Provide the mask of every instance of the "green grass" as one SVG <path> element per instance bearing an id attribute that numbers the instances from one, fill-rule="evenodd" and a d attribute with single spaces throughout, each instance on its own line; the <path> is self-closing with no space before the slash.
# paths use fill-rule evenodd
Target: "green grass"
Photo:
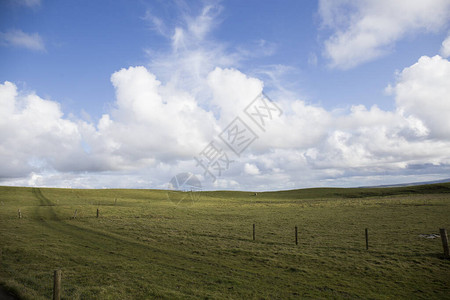
<path id="1" fill-rule="evenodd" d="M 13 291 L 22 299 L 51 299 L 53 270 L 62 268 L 62 294 L 64 299 L 285 299 L 293 298 L 434 299 L 450 299 L 450 261 L 442 258 L 442 245 L 440 239 L 421 239 L 420 234 L 439 233 L 439 228 L 450 228 L 450 183 L 414 187 L 351 189 L 313 189 L 260 193 L 256 196 L 249 192 L 203 192 L 194 204 L 174 206 L 163 190 L 89 190 L 0 187 L 0 246 L 3 253 L 0 265 L 0 284 Z M 369 228 L 370 251 L 365 250 L 364 228 Z M 299 245 L 294 244 L 294 225 L 299 227 Z M 256 223 L 256 241 L 252 240 L 252 223 Z M 100 218 L 96 218 L 96 209 L 100 208 Z M 18 218 L 18 209 L 22 211 L 23 219 Z M 78 218 L 71 219 L 76 209 Z"/>

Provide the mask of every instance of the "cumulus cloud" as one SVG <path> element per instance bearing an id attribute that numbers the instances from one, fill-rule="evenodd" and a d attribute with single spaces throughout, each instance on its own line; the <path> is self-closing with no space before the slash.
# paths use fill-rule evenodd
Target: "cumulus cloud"
<path id="1" fill-rule="evenodd" d="M 328 132 L 327 136 L 305 152 L 308 162 L 316 168 L 356 173 L 375 172 L 381 172 L 389 170 L 402 170 L 408 174 L 410 166 L 439 165 L 447 166 L 450 162 L 448 150 L 450 146 L 449 117 L 450 91 L 448 81 L 450 77 L 449 61 L 439 56 L 430 57 L 424 56 L 411 66 L 406 68 L 399 73 L 396 83 L 387 88 L 395 98 L 396 104 L 396 111 L 384 111 L 375 106 L 369 109 L 361 105 L 353 106 L 348 114 L 334 117 L 331 122 L 333 130 Z"/>
<path id="2" fill-rule="evenodd" d="M 13 29 L 15 30 L 11 30 L 4 32 L 0 32 L 0 44 L 4 46 L 8 46 L 24 48 L 35 51 L 45 51 L 45 46 L 41 36 L 37 33 L 30 34 L 26 33 L 21 30 Z"/>
<path id="3" fill-rule="evenodd" d="M 450 74 L 450 61 L 437 55 L 433 57 L 424 56 L 419 59 L 418 62 L 409 67 L 404 69 L 398 76 L 397 84 L 391 89 L 395 94 L 397 106 L 403 114 L 411 116 L 420 119 L 423 123 L 430 131 L 430 137 L 449 140 L 450 136 L 450 86 L 449 82 Z"/>
<path id="4" fill-rule="evenodd" d="M 206 76 L 209 90 L 212 92 L 211 107 L 216 113 L 221 121 L 221 125 L 225 126 L 241 112 L 245 109 L 245 108 L 256 96 L 262 92 L 263 88 L 263 82 L 258 79 L 250 77 L 235 69 L 227 68 L 228 69 L 216 68 Z"/>
<path id="5" fill-rule="evenodd" d="M 332 35 L 325 41 L 324 55 L 329 58 L 331 67 L 348 69 L 386 54 L 391 51 L 396 41 L 408 34 L 423 31 L 436 31 L 442 29 L 450 21 L 450 2 L 446 0 L 414 1 L 406 0 L 393 1 L 387 0 L 375 0 L 355 1 L 343 0 L 339 1 L 329 0 L 320 0 L 319 5 L 319 13 L 322 19 L 324 27 L 331 29 Z"/>
<path id="6" fill-rule="evenodd" d="M 198 175 L 206 188 L 255 189 L 277 189 L 322 184 L 327 185 L 370 184 L 369 178 L 382 181 L 380 174 L 406 180 L 409 174 L 419 176 L 412 180 L 434 179 L 428 172 L 442 172 L 450 163 L 450 144 L 448 95 L 449 61 L 439 56 L 420 58 L 418 62 L 400 72 L 395 83 L 389 89 L 396 101 L 397 109 L 388 112 L 375 106 L 368 108 L 362 105 L 355 105 L 346 113 L 329 111 L 301 100 L 274 99 L 284 112 L 281 116 L 272 120 L 265 132 L 259 132 L 257 140 L 239 157 L 233 156 L 230 150 L 223 146 L 233 161 L 229 170 L 224 171 L 213 184 L 193 158 L 215 139 L 233 115 L 243 116 L 242 111 L 253 97 L 252 93 L 260 93 L 264 83 L 235 69 L 215 68 L 204 78 L 212 96 L 212 106 L 217 109 L 216 113 L 201 106 L 192 94 L 162 82 L 145 67 L 132 67 L 115 72 L 110 79 L 116 91 L 116 101 L 112 110 L 106 114 L 95 124 L 84 121 L 66 119 L 56 102 L 45 100 L 32 93 L 24 94 L 12 83 L 6 82 L 0 86 L 1 115 L 0 128 L 2 143 L 0 148 L 3 182 L 12 184 L 93 187 L 152 187 L 165 188 L 165 184 L 177 173 L 190 171 Z M 441 166 L 440 171 L 430 168 L 434 165 Z M 74 176 L 80 172 L 89 172 L 84 175 Z M 128 179 L 120 181 L 121 175 Z"/>
<path id="7" fill-rule="evenodd" d="M 111 79 L 116 98 L 111 109 L 95 122 L 65 116 L 57 102 L 42 98 L 34 93 L 21 91 L 11 82 L 0 83 L 0 164 L 0 179 L 3 184 L 78 187 L 114 187 L 165 188 L 173 175 L 185 172 L 193 172 L 202 179 L 205 188 L 222 189 L 284 189 L 323 185 L 362 185 L 401 181 L 418 181 L 436 179 L 450 170 L 449 94 L 450 62 L 442 56 L 422 57 L 415 63 L 399 72 L 395 82 L 387 88 L 395 100 L 396 108 L 391 111 L 383 110 L 376 106 L 353 105 L 348 111 L 330 111 L 285 92 L 269 94 L 284 113 L 269 122 L 264 133 L 246 118 L 243 110 L 264 88 L 265 82 L 241 71 L 235 66 L 240 59 L 228 53 L 222 44 L 209 42 L 206 37 L 215 24 L 214 17 L 218 7 L 206 7 L 195 17 L 182 19 L 184 23 L 168 35 L 172 44 L 170 53 L 154 53 L 150 65 L 124 68 L 113 73 Z M 213 183 L 194 159 L 211 141 L 218 142 L 218 135 L 237 116 L 241 117 L 259 136 L 238 158 L 223 144 L 217 143 L 231 158 L 230 167 Z M 329 26 L 342 26 L 350 21 L 325 10 Z M 160 25 L 164 33 L 171 26 Z"/>
<path id="8" fill-rule="evenodd" d="M 442 57 L 447 58 L 450 56 L 450 36 L 449 36 L 442 42 L 442 46 L 440 52 L 440 53 Z"/>
<path id="9" fill-rule="evenodd" d="M 140 159 L 162 161 L 192 158 L 194 154 L 200 151 L 199 147 L 208 141 L 218 129 L 215 124 L 215 120 L 213 114 L 201 108 L 193 97 L 186 92 L 175 89 L 171 86 L 163 85 L 145 67 L 131 67 L 112 74 L 111 80 L 116 90 L 117 99 L 115 108 L 110 115 L 104 115 L 98 125 L 98 134 L 108 140 L 115 150 L 111 153 L 123 159 L 129 155 L 129 161 L 125 164 L 141 163 Z"/>
<path id="10" fill-rule="evenodd" d="M 0 146 L 0 155 L 2 167 L 0 173 L 0 177 L 10 177 L 23 176 L 33 171 L 37 171 L 43 168 L 53 168 L 60 171 L 73 171 L 79 168 L 89 169 L 84 163 L 83 152 L 77 152 L 82 139 L 77 124 L 71 121 L 64 119 L 58 103 L 53 101 L 45 100 L 34 94 L 20 94 L 13 83 L 7 82 L 0 85 L 0 105 L 2 109 L 0 113 L 0 138 L 2 142 Z"/>
<path id="11" fill-rule="evenodd" d="M 245 163 L 244 168 L 244 172 L 249 175 L 257 175 L 259 174 L 259 170 L 257 166 L 253 164 L 247 163 Z"/>

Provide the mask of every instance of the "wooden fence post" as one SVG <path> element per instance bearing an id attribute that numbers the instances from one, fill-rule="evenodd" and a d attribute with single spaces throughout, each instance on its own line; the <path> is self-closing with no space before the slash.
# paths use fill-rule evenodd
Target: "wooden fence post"
<path id="1" fill-rule="evenodd" d="M 368 228 L 365 228 L 365 236 L 366 246 L 366 250 L 370 249 L 369 248 L 368 237 Z"/>
<path id="2" fill-rule="evenodd" d="M 60 300 L 61 296 L 61 270 L 59 269 L 54 271 L 54 279 L 53 296 L 53 300 Z"/>
<path id="3" fill-rule="evenodd" d="M 255 224 L 253 224 L 253 241 L 255 241 Z"/>
<path id="4" fill-rule="evenodd" d="M 295 244 L 298 245 L 298 228 L 299 227 L 295 226 Z"/>
<path id="5" fill-rule="evenodd" d="M 99 209 L 97 207 L 96 217 L 99 218 Z"/>
<path id="6" fill-rule="evenodd" d="M 444 257 L 446 258 L 450 258 L 449 250 L 448 239 L 447 233 L 446 229 L 442 228 L 440 230 L 440 234 L 444 250 Z"/>

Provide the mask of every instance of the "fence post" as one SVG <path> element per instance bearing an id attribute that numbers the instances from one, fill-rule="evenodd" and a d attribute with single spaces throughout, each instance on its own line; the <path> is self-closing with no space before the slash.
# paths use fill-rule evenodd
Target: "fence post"
<path id="1" fill-rule="evenodd" d="M 54 279 L 53 296 L 53 300 L 60 300 L 61 296 L 61 270 L 59 269 L 54 271 Z"/>
<path id="2" fill-rule="evenodd" d="M 446 258 L 450 258 L 449 250 L 448 239 L 447 233 L 446 229 L 442 228 L 440 230 L 440 234 L 444 250 L 444 257 Z"/>
<path id="3" fill-rule="evenodd" d="M 99 209 L 97 207 L 96 217 L 99 218 Z"/>
<path id="4" fill-rule="evenodd" d="M 253 224 L 253 241 L 255 241 L 255 224 Z"/>
<path id="5" fill-rule="evenodd" d="M 295 226 L 295 244 L 298 245 L 298 228 L 299 227 Z"/>
<path id="6" fill-rule="evenodd" d="M 365 236 L 366 246 L 366 250 L 370 249 L 369 248 L 368 237 L 368 228 L 365 228 Z"/>
<path id="7" fill-rule="evenodd" d="M 22 214 L 20 209 L 18 209 L 18 218 L 21 219 L 22 218 Z"/>

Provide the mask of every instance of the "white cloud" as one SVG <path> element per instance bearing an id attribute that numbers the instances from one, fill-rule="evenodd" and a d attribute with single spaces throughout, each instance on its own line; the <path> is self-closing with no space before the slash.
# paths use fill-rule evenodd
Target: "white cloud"
<path id="1" fill-rule="evenodd" d="M 20 30 L 10 30 L 6 32 L 0 32 L 0 44 L 6 46 L 11 46 L 25 48 L 36 51 L 45 51 L 45 47 L 44 43 L 42 39 L 38 33 L 28 34 Z"/>
<path id="2" fill-rule="evenodd" d="M 395 94 L 397 107 L 403 114 L 412 116 L 421 120 L 426 127 L 430 129 L 430 136 L 436 138 L 450 140 L 450 85 L 449 81 L 450 75 L 450 61 L 437 55 L 433 57 L 422 56 L 416 63 L 409 67 L 404 69 L 398 76 L 397 82 L 393 89 Z"/>
<path id="3" fill-rule="evenodd" d="M 121 158 L 121 162 L 124 166 L 142 163 L 141 159 L 145 160 L 166 161 L 181 159 L 189 159 L 201 150 L 200 147 L 206 143 L 217 130 L 213 114 L 199 107 L 195 99 L 187 93 L 176 89 L 171 86 L 163 85 L 144 67 L 131 67 L 112 74 L 111 80 L 116 90 L 117 101 L 116 108 L 111 112 L 111 116 L 105 114 L 98 124 L 98 133 L 101 141 L 107 141 L 114 149 L 111 154 Z M 92 144 L 99 147 L 103 144 L 93 140 Z"/>
<path id="4" fill-rule="evenodd" d="M 160 34 L 167 37 L 169 34 L 167 33 L 168 29 L 166 27 L 164 23 L 160 18 L 153 14 L 150 10 L 146 10 L 146 12 L 142 19 L 148 21 L 150 24 L 150 28 L 154 30 Z"/>
<path id="5" fill-rule="evenodd" d="M 88 164 L 85 160 L 83 152 L 77 151 L 82 139 L 76 123 L 64 119 L 58 103 L 51 101 L 45 100 L 32 93 L 23 95 L 18 93 L 15 85 L 9 82 L 0 85 L 0 103 L 2 108 L 0 122 L 0 152 L 1 166 L 0 177 L 9 177 L 22 176 L 30 172 L 46 167 L 52 168 L 62 171 L 73 171 L 79 169 L 88 169 Z"/>
<path id="6" fill-rule="evenodd" d="M 450 22 L 450 2 L 446 0 L 431 0 L 427 1 L 417 0 L 375 0 L 355 1 L 343 0 L 339 1 L 329 0 L 321 0 L 319 4 L 319 13 L 325 26 L 331 29 L 333 33 L 325 42 L 324 55 L 330 59 L 330 65 L 337 68 L 348 69 L 381 56 L 391 51 L 396 41 L 409 34 L 419 31 L 436 31 L 442 29 Z"/>
<path id="7" fill-rule="evenodd" d="M 283 111 L 281 117 L 273 120 L 265 133 L 261 135 L 255 146 L 255 150 L 266 149 L 272 146 L 285 149 L 294 148 L 300 148 L 305 149 L 314 145 L 325 137 L 332 123 L 332 117 L 331 113 L 320 107 L 308 104 L 300 100 L 293 100 L 289 101 L 280 101 L 279 105 Z"/>
<path id="8" fill-rule="evenodd" d="M 173 51 L 152 56 L 152 62 L 146 67 L 140 66 L 124 68 L 112 74 L 111 81 L 116 93 L 115 104 L 96 122 L 65 117 L 57 102 L 44 99 L 33 93 L 25 93 L 9 82 L 0 85 L 0 159 L 2 184 L 77 187 L 114 187 L 165 188 L 170 179 L 178 173 L 191 172 L 198 174 L 206 188 L 255 189 L 285 189 L 310 186 L 331 185 L 362 185 L 383 183 L 383 176 L 391 182 L 427 180 L 447 176 L 450 166 L 449 96 L 450 61 L 439 56 L 420 58 L 418 62 L 399 72 L 397 80 L 389 89 L 396 101 L 396 110 L 387 111 L 375 106 L 369 108 L 356 104 L 347 111 L 335 112 L 307 102 L 291 93 L 280 84 L 274 84 L 274 92 L 269 95 L 283 111 L 282 115 L 271 121 L 264 132 L 258 130 L 258 138 L 239 158 L 222 145 L 235 162 L 212 184 L 193 158 L 212 140 L 217 141 L 218 134 L 236 115 L 244 118 L 243 110 L 263 89 L 266 82 L 240 71 L 235 66 L 240 58 L 229 53 L 225 46 L 207 39 L 208 33 L 215 25 L 214 12 L 216 8 L 204 8 L 197 17 L 182 17 L 184 23 L 171 33 Z M 340 26 L 352 20 L 338 18 L 333 9 L 327 22 L 332 26 Z M 275 72 L 284 72 L 284 66 L 276 66 L 271 69 L 259 71 L 270 77 Z M 168 26 L 160 24 L 163 31 L 167 31 Z"/>
<path id="9" fill-rule="evenodd" d="M 221 124 L 224 127 L 241 112 L 245 109 L 245 108 L 256 96 L 262 92 L 263 88 L 263 84 L 260 80 L 250 77 L 235 69 L 226 69 L 216 68 L 208 74 L 207 79 L 208 86 L 212 93 L 211 106 L 214 111 L 220 116 Z"/>
<path id="10" fill-rule="evenodd" d="M 259 170 L 257 166 L 253 164 L 247 163 L 245 163 L 244 168 L 244 172 L 249 175 L 257 175 L 259 174 Z"/>
<path id="11" fill-rule="evenodd" d="M 450 36 L 448 36 L 442 43 L 442 48 L 441 46 L 440 52 L 442 57 L 446 58 L 450 57 Z"/>
<path id="12" fill-rule="evenodd" d="M 328 133 L 326 138 L 320 141 L 306 152 L 307 161 L 317 168 L 338 170 L 362 174 L 386 170 L 403 170 L 406 174 L 411 166 L 440 165 L 448 165 L 450 161 L 450 155 L 448 151 L 450 147 L 450 122 L 448 117 L 450 113 L 450 86 L 447 81 L 450 76 L 450 62 L 440 56 L 428 57 L 424 56 L 420 58 L 418 62 L 400 72 L 394 86 L 388 89 L 395 97 L 397 107 L 395 111 L 384 111 L 375 106 L 369 109 L 361 105 L 352 107 L 349 114 L 333 118 L 332 126 L 333 130 Z"/>
<path id="13" fill-rule="evenodd" d="M 111 77 L 117 98 L 113 109 L 102 117 L 97 124 L 65 119 L 57 103 L 43 99 L 33 94 L 21 94 L 13 83 L 6 82 L 0 86 L 1 118 L 0 123 L 2 182 L 8 184 L 91 187 L 153 187 L 164 188 L 171 177 L 178 173 L 191 171 L 204 179 L 202 183 L 206 188 L 255 189 L 280 189 L 316 185 L 363 185 L 381 181 L 379 174 L 389 175 L 394 183 L 415 173 L 416 180 L 436 179 L 450 163 L 450 135 L 447 117 L 450 113 L 447 106 L 449 61 L 437 56 L 422 58 L 415 64 L 399 73 L 397 81 L 390 89 L 396 99 L 397 110 L 386 111 L 374 106 L 370 108 L 360 105 L 353 106 L 347 113 L 335 113 L 299 100 L 277 101 L 284 114 L 272 121 L 265 132 L 259 132 L 259 138 L 239 157 L 229 155 L 234 161 L 213 185 L 193 159 L 210 141 L 214 140 L 233 114 L 239 115 L 253 92 L 260 93 L 263 83 L 236 70 L 216 68 L 205 77 L 215 107 L 220 112 L 217 116 L 199 105 L 199 101 L 190 93 L 161 82 L 145 67 L 132 67 L 115 72 Z M 439 170 L 433 169 L 432 165 L 441 166 Z M 74 173 L 88 171 L 84 175 Z"/>
<path id="14" fill-rule="evenodd" d="M 171 51 L 167 52 L 161 52 L 147 51 L 150 61 L 149 68 L 152 73 L 156 74 L 160 80 L 179 89 L 188 91 L 197 97 L 202 105 L 207 105 L 208 94 L 205 79 L 208 74 L 217 67 L 233 67 L 237 65 L 241 58 L 239 54 L 228 51 L 226 45 L 210 38 L 210 33 L 219 23 L 217 16 L 223 8 L 217 4 L 206 5 L 198 14 L 194 16 L 183 6 L 183 2 L 177 2 L 179 11 L 177 17 L 177 22 L 172 31 L 170 24 L 166 24 L 160 20 L 156 20 L 151 14 L 146 17 L 163 37 L 170 38 L 171 44 Z"/>

